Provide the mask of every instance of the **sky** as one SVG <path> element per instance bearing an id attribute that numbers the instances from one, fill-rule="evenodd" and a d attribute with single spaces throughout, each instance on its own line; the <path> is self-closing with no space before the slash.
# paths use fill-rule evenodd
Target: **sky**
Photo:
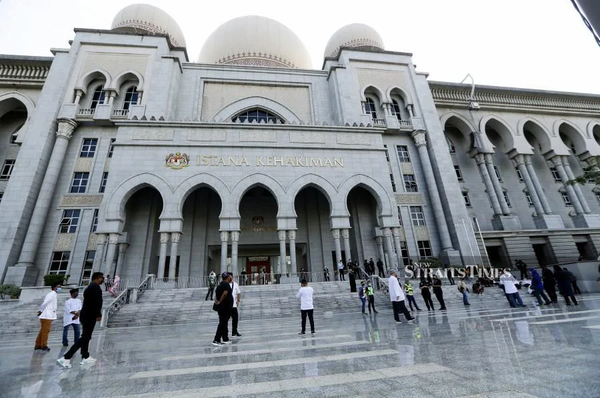
<path id="1" fill-rule="evenodd" d="M 190 61 L 195 61 L 204 41 L 218 26 L 232 18 L 245 15 L 262 15 L 279 21 L 295 32 L 306 46 L 315 69 L 321 69 L 324 49 L 328 40 L 337 29 L 349 23 L 360 22 L 372 26 L 383 38 L 386 50 L 411 52 L 418 71 L 430 73 L 429 80 L 459 82 L 470 72 L 476 84 L 600 94 L 600 49 L 569 0 L 394 0 L 387 2 L 347 0 L 303 0 L 296 2 L 285 0 L 222 1 L 148 0 L 147 3 L 160 7 L 178 22 L 185 36 Z M 125 0 L 0 0 L 0 54 L 50 56 L 50 48 L 68 48 L 68 41 L 74 37 L 73 28 L 88 28 L 109 29 L 113 18 L 120 9 L 136 2 Z"/>

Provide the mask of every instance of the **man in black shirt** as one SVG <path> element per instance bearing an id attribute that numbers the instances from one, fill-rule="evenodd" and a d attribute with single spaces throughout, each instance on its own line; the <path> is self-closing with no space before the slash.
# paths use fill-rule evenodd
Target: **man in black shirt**
<path id="1" fill-rule="evenodd" d="M 446 310 L 445 302 L 444 301 L 443 297 L 442 282 L 437 275 L 434 274 L 433 279 L 433 291 L 435 295 L 441 306 L 440 310 Z"/>
<path id="2" fill-rule="evenodd" d="M 233 278 L 229 273 L 223 272 L 221 276 L 223 280 L 218 286 L 216 290 L 216 298 L 215 303 L 219 317 L 219 322 L 213 343 L 214 346 L 221 346 L 224 344 L 230 344 L 231 342 L 228 336 L 228 321 L 230 317 L 233 306 L 233 298 L 231 284 Z"/>
<path id="3" fill-rule="evenodd" d="M 92 276 L 92 281 L 88 287 L 84 290 L 84 299 L 82 309 L 80 313 L 80 320 L 82 327 L 82 336 L 69 350 L 63 357 L 56 360 L 63 368 L 72 368 L 70 360 L 80 348 L 81 350 L 82 360 L 79 365 L 93 365 L 97 360 L 89 356 L 89 345 L 96 322 L 101 320 L 102 316 L 101 310 L 103 302 L 101 286 L 105 279 L 102 272 L 95 272 Z"/>

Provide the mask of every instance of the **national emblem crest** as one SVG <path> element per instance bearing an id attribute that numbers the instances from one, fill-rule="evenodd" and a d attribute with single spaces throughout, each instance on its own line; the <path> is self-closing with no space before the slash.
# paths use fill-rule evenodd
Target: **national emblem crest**
<path id="1" fill-rule="evenodd" d="M 189 155 L 183 153 L 178 152 L 174 153 L 170 153 L 165 160 L 165 165 L 173 169 L 180 169 L 189 166 Z"/>

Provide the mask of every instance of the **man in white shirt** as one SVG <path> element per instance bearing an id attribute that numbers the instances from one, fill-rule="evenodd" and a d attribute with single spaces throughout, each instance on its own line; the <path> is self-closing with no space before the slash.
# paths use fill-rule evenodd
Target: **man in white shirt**
<path id="1" fill-rule="evenodd" d="M 307 282 L 304 278 L 301 282 L 301 287 L 295 297 L 300 300 L 301 305 L 302 329 L 299 334 L 305 337 L 306 321 L 306 317 L 308 316 L 311 328 L 311 333 L 314 338 L 315 334 L 315 331 L 313 315 L 313 309 L 314 311 L 313 302 L 313 288 L 308 286 Z"/>
<path id="2" fill-rule="evenodd" d="M 241 302 L 241 292 L 239 286 L 235 281 L 231 272 L 227 273 L 232 276 L 232 281 L 230 285 L 232 289 L 233 303 L 233 307 L 231 312 L 232 326 L 232 337 L 241 337 L 242 335 L 238 333 L 238 321 L 239 319 L 238 308 Z"/>
<path id="3" fill-rule="evenodd" d="M 48 338 L 51 328 L 52 321 L 57 319 L 56 313 L 57 309 L 57 295 L 61 288 L 61 283 L 56 282 L 51 285 L 52 290 L 46 295 L 42 304 L 37 314 L 40 320 L 41 327 L 36 340 L 34 350 L 50 351 L 50 348 L 47 346 Z"/>
<path id="4" fill-rule="evenodd" d="M 396 323 L 402 323 L 399 317 L 399 312 L 402 312 L 406 318 L 409 324 L 413 324 L 415 318 L 411 316 L 409 312 L 404 303 L 405 297 L 404 293 L 401 288 L 398 279 L 397 270 L 393 269 L 388 271 L 390 275 L 389 280 L 389 289 L 390 299 L 392 303 L 393 309 L 393 313 Z"/>
<path id="5" fill-rule="evenodd" d="M 338 269 L 340 281 L 345 281 L 344 272 L 344 265 L 342 261 L 340 260 L 338 264 Z"/>
<path id="6" fill-rule="evenodd" d="M 64 347 L 68 346 L 68 331 L 70 326 L 72 326 L 74 331 L 74 341 L 75 345 L 78 341 L 80 336 L 80 320 L 79 318 L 82 307 L 82 301 L 76 297 L 78 297 L 78 289 L 71 289 L 70 292 L 71 297 L 66 301 L 64 306 L 63 325 L 63 333 L 62 342 Z"/>
<path id="7" fill-rule="evenodd" d="M 523 303 L 516 286 L 517 281 L 515 277 L 510 273 L 508 269 L 504 269 L 504 273 L 500 276 L 499 281 L 500 285 L 504 286 L 504 291 L 511 307 L 513 308 L 520 307 L 526 307 Z"/>

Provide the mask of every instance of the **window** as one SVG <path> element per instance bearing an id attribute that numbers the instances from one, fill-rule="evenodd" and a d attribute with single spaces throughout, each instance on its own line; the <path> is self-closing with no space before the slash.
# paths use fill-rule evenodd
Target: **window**
<path id="1" fill-rule="evenodd" d="M 390 162 L 389 153 L 387 149 L 387 145 L 384 145 L 385 150 L 385 154 L 386 160 L 388 163 Z"/>
<path id="2" fill-rule="evenodd" d="M 395 181 L 393 176 L 394 175 L 390 173 L 389 176 L 390 174 L 390 179 L 392 187 L 393 192 L 397 192 Z"/>
<path id="3" fill-rule="evenodd" d="M 515 167 L 516 174 L 520 183 L 524 182 L 523 176 L 522 176 L 521 172 L 518 167 Z"/>
<path id="4" fill-rule="evenodd" d="M 105 191 L 106 186 L 109 172 L 103 172 L 101 183 L 99 190 L 99 193 L 104 193 Z"/>
<path id="5" fill-rule="evenodd" d="M 410 206 L 411 219 L 414 226 L 422 226 L 426 225 L 425 223 L 425 219 L 422 206 Z"/>
<path id="6" fill-rule="evenodd" d="M 452 154 L 456 153 L 456 151 L 455 146 L 451 140 L 447 138 L 447 142 L 449 150 L 450 153 Z"/>
<path id="7" fill-rule="evenodd" d="M 374 101 L 370 98 L 367 98 L 365 102 L 365 113 L 369 115 L 374 119 L 378 118 L 377 117 L 377 114 L 375 105 Z"/>
<path id="8" fill-rule="evenodd" d="M 392 100 L 392 113 L 398 120 L 402 120 L 401 113 L 400 105 L 399 104 L 396 100 Z"/>
<path id="9" fill-rule="evenodd" d="M 525 196 L 528 203 L 529 207 L 532 207 L 533 206 L 533 202 L 531 197 L 529 193 L 527 192 L 525 192 Z"/>
<path id="10" fill-rule="evenodd" d="M 433 256 L 430 244 L 430 241 L 417 241 L 419 253 L 419 256 L 422 257 L 428 258 Z"/>
<path id="11" fill-rule="evenodd" d="M 570 199 L 567 193 L 563 192 L 561 192 L 562 198 L 565 205 L 566 206 L 572 206 L 571 200 Z"/>
<path id="12" fill-rule="evenodd" d="M 500 176 L 499 170 L 497 166 L 494 166 L 494 168 L 495 174 L 497 178 L 500 181 L 498 182 L 503 182 L 501 175 Z"/>
<path id="13" fill-rule="evenodd" d="M 462 192 L 463 198 L 466 206 L 468 207 L 472 207 L 471 202 L 469 196 L 467 192 Z"/>
<path id="14" fill-rule="evenodd" d="M 74 175 L 70 190 L 70 193 L 85 193 L 86 191 L 89 178 L 89 172 L 75 172 Z"/>
<path id="15" fill-rule="evenodd" d="M 503 195 L 508 207 L 512 207 L 511 202 L 506 191 L 503 191 Z"/>
<path id="16" fill-rule="evenodd" d="M 405 266 L 410 265 L 410 260 L 407 245 L 406 241 L 400 241 L 401 253 L 402 258 L 404 267 Z"/>
<path id="17" fill-rule="evenodd" d="M 81 279 L 80 284 L 81 286 L 85 286 L 89 284 L 91 276 L 96 252 L 94 249 L 90 251 L 86 251 L 83 267 Z"/>
<path id="18" fill-rule="evenodd" d="M 411 161 L 407 146 L 401 145 L 397 145 L 396 147 L 398 156 L 401 163 L 407 163 Z"/>
<path id="19" fill-rule="evenodd" d="M 100 85 L 95 88 L 94 92 L 90 106 L 91 109 L 96 109 L 97 105 L 102 104 L 104 104 L 105 99 L 105 95 L 104 86 Z"/>
<path id="20" fill-rule="evenodd" d="M 454 165 L 454 168 L 458 181 L 463 181 L 463 176 L 459 165 Z"/>
<path id="21" fill-rule="evenodd" d="M 550 170 L 555 182 L 562 182 L 560 175 L 555 167 L 551 167 Z"/>
<path id="22" fill-rule="evenodd" d="M 137 105 L 139 97 L 139 93 L 137 91 L 137 86 L 132 86 L 128 88 L 126 92 L 125 97 L 123 104 L 123 109 L 126 110 L 130 109 L 131 104 L 132 105 Z"/>
<path id="23" fill-rule="evenodd" d="M 406 192 L 418 192 L 418 187 L 415 178 L 416 177 L 412 174 L 404 174 L 403 176 L 404 184 Z"/>
<path id="24" fill-rule="evenodd" d="M 99 209 L 95 209 L 93 214 L 93 218 L 92 223 L 91 232 L 96 232 L 98 223 L 98 219 Z"/>
<path id="25" fill-rule="evenodd" d="M 14 167 L 16 160 L 14 159 L 7 159 L 5 161 L 0 174 L 0 181 L 5 181 L 9 180 L 10 177 L 14 168 Z"/>
<path id="26" fill-rule="evenodd" d="M 67 270 L 70 257 L 70 251 L 57 251 L 53 252 L 50 264 L 50 268 L 48 274 L 55 274 L 66 275 Z"/>
<path id="27" fill-rule="evenodd" d="M 80 209 L 68 209 L 63 211 L 63 213 L 59 228 L 59 233 L 75 233 L 79 222 L 80 214 Z"/>
<path id="28" fill-rule="evenodd" d="M 81 158 L 93 158 L 95 154 L 97 146 L 97 139 L 93 138 L 94 139 L 83 139 L 80 155 Z"/>
<path id="29" fill-rule="evenodd" d="M 245 111 L 232 118 L 232 122 L 253 123 L 251 122 L 260 123 L 260 122 L 267 123 L 283 123 L 282 119 L 278 117 L 271 113 L 261 109 L 257 108 Z"/>
<path id="30" fill-rule="evenodd" d="M 113 138 L 110 140 L 109 151 L 107 155 L 108 158 L 112 158 L 114 150 L 114 144 L 116 140 L 116 139 Z"/>

